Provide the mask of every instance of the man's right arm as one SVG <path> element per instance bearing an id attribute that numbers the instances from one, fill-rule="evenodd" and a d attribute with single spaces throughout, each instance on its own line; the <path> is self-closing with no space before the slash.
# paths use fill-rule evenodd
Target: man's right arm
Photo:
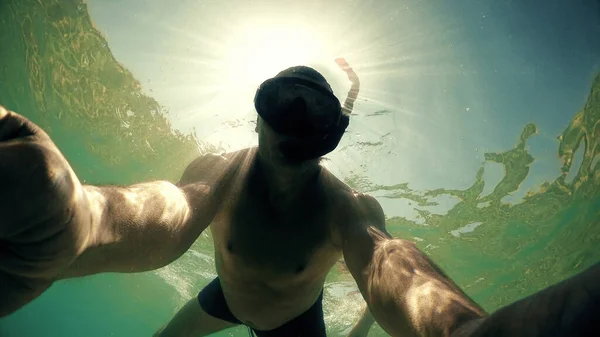
<path id="1" fill-rule="evenodd" d="M 62 276 L 64 278 L 83 276 L 103 272 L 140 272 L 160 268 L 172 262 L 185 253 L 197 238 L 208 226 L 212 221 L 224 196 L 225 187 L 232 171 L 227 169 L 229 162 L 225 157 L 212 154 L 207 154 L 198 158 L 188 165 L 177 185 L 164 181 L 144 183 L 127 187 L 105 187 L 83 186 L 84 196 L 82 202 L 88 204 L 83 208 L 89 211 L 92 229 L 90 239 L 85 249 Z"/>
<path id="2" fill-rule="evenodd" d="M 82 202 L 86 202 L 89 213 L 91 228 L 90 238 L 84 249 L 60 278 L 76 277 L 105 272 L 139 272 L 156 269 L 166 265 L 175 260 L 183 254 L 209 224 L 214 214 L 214 205 L 210 200 L 210 187 L 202 184 L 191 184 L 180 188 L 168 182 L 159 181 L 124 187 L 105 187 L 83 186 L 84 194 Z"/>

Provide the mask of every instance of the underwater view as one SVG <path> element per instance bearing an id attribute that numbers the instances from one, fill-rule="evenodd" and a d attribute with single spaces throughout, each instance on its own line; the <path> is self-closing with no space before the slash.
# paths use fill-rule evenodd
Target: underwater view
<path id="1" fill-rule="evenodd" d="M 387 230 L 394 237 L 412 240 L 488 313 L 582 271 L 600 261 L 600 3 L 595 0 L 569 1 L 439 1 L 401 0 L 293 1 L 233 0 L 229 1 L 105 0 L 0 0 L 0 104 L 27 117 L 48 132 L 83 184 L 122 186 L 154 180 L 178 181 L 187 165 L 201 154 L 230 152 L 258 145 L 254 96 L 259 84 L 289 66 L 311 65 L 325 76 L 342 102 L 352 85 L 333 60 L 344 57 L 360 79 L 361 86 L 348 127 L 337 149 L 326 155 L 321 164 L 355 190 L 374 196 L 385 210 Z M 217 276 L 211 234 L 206 230 L 181 258 L 160 270 L 130 274 L 109 273 L 59 281 L 40 297 L 15 313 L 0 319 L 0 337 L 119 337 L 150 336 L 173 317 L 177 310 Z M 347 336 L 366 304 L 342 259 L 326 277 L 323 307 L 328 336 Z M 213 336 L 248 336 L 247 327 L 237 326 Z M 368 336 L 389 336 L 375 323 Z"/>

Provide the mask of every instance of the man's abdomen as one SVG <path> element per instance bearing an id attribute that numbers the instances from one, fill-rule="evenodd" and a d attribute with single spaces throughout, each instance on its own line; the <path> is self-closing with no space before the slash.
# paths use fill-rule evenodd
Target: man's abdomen
<path id="1" fill-rule="evenodd" d="M 217 252 L 217 269 L 227 304 L 235 317 L 246 324 L 258 330 L 272 330 L 295 318 L 310 308 L 318 298 L 323 288 L 325 278 L 332 265 L 327 261 L 320 261 L 328 265 L 321 264 L 310 266 L 305 270 L 299 273 L 278 273 L 272 270 L 266 270 L 235 261 L 235 257 L 224 257 Z"/>

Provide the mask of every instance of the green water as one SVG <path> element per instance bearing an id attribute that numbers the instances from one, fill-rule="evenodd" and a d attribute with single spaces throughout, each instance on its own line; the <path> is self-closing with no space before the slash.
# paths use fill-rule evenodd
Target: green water
<path id="1" fill-rule="evenodd" d="M 522 134 L 514 134 L 513 148 L 484 153 L 485 162 L 501 165 L 504 174 L 492 188 L 485 186 L 486 165 L 482 165 L 466 189 L 412 189 L 410 182 L 379 186 L 363 173 L 348 175 L 346 182 L 358 190 L 375 194 L 379 199 L 404 199 L 417 211 L 417 217 L 389 216 L 387 226 L 394 236 L 415 239 L 422 249 L 429 254 L 477 301 L 490 311 L 574 274 L 600 260 L 600 163 L 600 76 L 596 76 L 581 111 L 572 111 L 572 120 L 559 137 L 556 149 L 550 155 L 561 159 L 555 178 L 544 182 L 540 188 L 528 192 L 515 204 L 503 199 L 519 190 L 536 158 L 529 152 L 528 142 L 540 132 L 535 124 L 522 125 Z M 2 0 L 0 6 L 0 104 L 23 114 L 47 130 L 74 168 L 81 180 L 89 184 L 127 184 L 155 179 L 177 180 L 186 165 L 199 154 L 216 150 L 215 146 L 190 135 L 177 132 L 169 122 L 167 109 L 143 92 L 140 82 L 114 58 L 106 40 L 93 25 L 84 3 L 76 0 L 64 1 Z M 175 310 L 215 276 L 210 237 L 203 235 L 186 255 L 172 265 L 158 271 L 135 275 L 102 275 L 57 283 L 45 294 L 23 310 L 0 321 L 0 337 L 43 336 L 149 336 L 172 316 Z M 353 322 L 363 304 L 345 267 L 340 263 L 330 274 L 326 288 L 325 311 L 330 336 L 341 336 Z M 435 211 L 444 197 L 456 201 L 446 212 Z M 246 336 L 245 329 L 237 328 L 217 336 Z M 468 224 L 478 225 L 474 231 L 459 230 Z M 377 326 L 370 336 L 385 336 Z"/>

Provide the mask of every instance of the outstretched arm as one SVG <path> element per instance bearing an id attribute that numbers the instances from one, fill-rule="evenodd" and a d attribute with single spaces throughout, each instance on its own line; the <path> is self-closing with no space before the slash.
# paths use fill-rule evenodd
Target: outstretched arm
<path id="1" fill-rule="evenodd" d="M 159 181 L 124 187 L 104 187 L 84 186 L 84 191 L 89 207 L 92 229 L 89 244 L 62 276 L 64 278 L 83 276 L 103 272 L 140 272 L 159 268 L 168 264 L 183 254 L 210 223 L 214 207 L 210 204 L 210 188 L 202 184 L 190 185 L 180 188 L 166 181 Z"/>
<path id="2" fill-rule="evenodd" d="M 186 172 L 179 187 L 167 182 L 154 182 L 125 187 L 103 187 L 83 186 L 60 151 L 44 131 L 26 118 L 0 107 L 0 317 L 10 314 L 39 296 L 58 279 L 107 272 L 134 272 L 154 269 L 165 265 L 182 255 L 211 221 L 218 203 L 220 188 L 211 180 L 199 184 L 198 168 L 212 168 L 219 172 L 226 171 L 202 160 L 195 161 Z"/>
<path id="3" fill-rule="evenodd" d="M 600 308 L 600 263 L 582 273 L 498 310 L 489 316 L 456 285 L 451 279 L 411 242 L 392 238 L 385 230 L 383 211 L 375 199 L 361 195 L 357 204 L 358 211 L 355 215 L 358 220 L 350 220 L 342 233 L 344 255 L 348 268 L 354 277 L 375 319 L 391 336 L 424 336 L 479 337 L 490 336 L 501 337 L 524 336 L 532 337 L 585 336 L 599 335 L 600 329 L 597 312 Z"/>
<path id="4" fill-rule="evenodd" d="M 172 262 L 185 253 L 201 233 L 211 222 L 217 210 L 218 201 L 223 195 L 218 183 L 225 179 L 227 160 L 221 156 L 209 154 L 197 158 L 186 168 L 180 181 L 177 185 L 164 181 L 159 181 L 135 185 L 128 187 L 104 187 L 84 186 L 92 219 L 92 238 L 89 245 L 64 274 L 62 278 L 75 277 L 104 272 L 140 272 L 159 268 Z"/>
<path id="5" fill-rule="evenodd" d="M 384 215 L 382 209 L 374 198 L 367 196 L 357 196 L 355 220 L 349 219 L 342 230 L 343 250 L 345 261 L 374 317 L 383 329 L 393 336 L 448 336 L 464 323 L 486 316 L 485 312 L 467 296 L 424 254 L 412 243 L 406 240 L 394 239 L 386 232 Z"/>

